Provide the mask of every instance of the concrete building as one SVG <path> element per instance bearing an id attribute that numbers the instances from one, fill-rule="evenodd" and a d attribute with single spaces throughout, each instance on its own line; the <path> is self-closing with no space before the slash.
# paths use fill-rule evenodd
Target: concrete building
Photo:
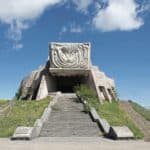
<path id="1" fill-rule="evenodd" d="M 28 76 L 22 80 L 19 90 L 18 95 L 19 99 L 34 99 L 39 100 L 46 97 L 51 94 L 53 94 L 58 91 L 60 91 L 64 93 L 69 93 L 73 92 L 73 90 L 74 86 L 78 85 L 83 84 L 95 90 L 99 99 L 100 102 L 107 101 L 111 101 L 116 99 L 116 96 L 114 91 L 115 85 L 114 80 L 111 80 L 113 79 L 107 77 L 104 72 L 101 72 L 97 66 L 92 65 L 90 54 L 91 54 L 91 44 L 89 43 L 50 43 L 49 48 L 49 56 L 48 60 L 45 65 L 34 71 Z"/>

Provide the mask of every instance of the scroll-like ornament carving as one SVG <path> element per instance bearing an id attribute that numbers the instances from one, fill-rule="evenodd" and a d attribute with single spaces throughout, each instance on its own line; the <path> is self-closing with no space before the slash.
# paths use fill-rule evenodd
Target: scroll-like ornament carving
<path id="1" fill-rule="evenodd" d="M 51 45 L 51 53 L 52 53 L 51 57 L 52 63 L 54 68 L 78 68 L 87 69 L 89 65 L 89 44 L 62 44 L 56 43 Z"/>

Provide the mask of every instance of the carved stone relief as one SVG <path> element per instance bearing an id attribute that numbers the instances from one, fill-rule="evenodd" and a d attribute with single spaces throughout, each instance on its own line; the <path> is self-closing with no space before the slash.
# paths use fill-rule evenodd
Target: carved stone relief
<path id="1" fill-rule="evenodd" d="M 88 69 L 89 67 L 89 61 L 90 47 L 89 43 L 84 44 L 83 42 L 82 44 L 78 43 L 73 44 L 71 43 L 52 43 L 51 46 L 51 67 L 54 68 L 75 68 Z"/>

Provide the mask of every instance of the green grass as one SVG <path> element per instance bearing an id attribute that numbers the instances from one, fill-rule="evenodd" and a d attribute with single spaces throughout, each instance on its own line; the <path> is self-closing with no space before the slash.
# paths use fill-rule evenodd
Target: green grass
<path id="1" fill-rule="evenodd" d="M 131 104 L 134 110 L 143 116 L 146 120 L 150 121 L 150 109 L 147 109 L 136 103 L 132 101 L 129 101 Z"/>
<path id="2" fill-rule="evenodd" d="M 0 106 L 7 104 L 9 101 L 10 100 L 0 100 Z"/>
<path id="3" fill-rule="evenodd" d="M 48 105 L 50 101 L 50 98 L 46 98 L 40 101 L 19 101 L 15 100 L 12 109 L 10 109 L 9 113 L 4 116 L 0 116 L 0 137 L 7 137 L 12 136 L 16 127 L 21 126 L 33 126 L 36 119 L 40 118 L 44 110 Z"/>
<path id="4" fill-rule="evenodd" d="M 128 126 L 134 134 L 134 135 L 136 139 L 140 139 L 144 137 L 143 133 L 139 130 L 129 117 L 126 112 L 122 110 L 118 102 L 115 101 L 111 103 L 107 102 L 103 103 L 105 104 L 100 104 L 96 96 L 96 94 L 94 90 L 88 88 L 83 85 L 79 86 L 75 88 L 77 95 L 83 98 L 88 101 L 89 105 L 95 108 L 100 116 L 105 119 L 109 122 L 111 126 Z"/>
<path id="5" fill-rule="evenodd" d="M 124 125 L 129 127 L 134 134 L 135 138 L 140 139 L 138 138 L 143 138 L 144 135 L 143 134 L 136 126 L 129 117 L 126 112 L 123 111 L 120 106 L 118 102 L 114 102 L 110 103 L 104 103 L 103 105 L 99 105 L 98 112 L 102 118 L 104 118 L 113 126 L 124 126 Z"/>

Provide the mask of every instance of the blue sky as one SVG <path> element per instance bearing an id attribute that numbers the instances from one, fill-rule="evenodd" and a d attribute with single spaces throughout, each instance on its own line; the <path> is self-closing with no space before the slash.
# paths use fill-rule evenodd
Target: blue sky
<path id="1" fill-rule="evenodd" d="M 48 56 L 48 43 L 53 41 L 60 42 L 91 42 L 92 46 L 92 60 L 93 64 L 98 65 L 100 69 L 115 80 L 119 95 L 121 99 L 132 99 L 145 106 L 150 106 L 150 70 L 148 66 L 150 65 L 150 2 L 146 0 L 98 0 L 24 0 L 0 0 L 0 98 L 12 98 L 14 95 L 23 77 L 30 73 L 32 70 L 37 69 L 39 65 L 44 64 Z"/>

